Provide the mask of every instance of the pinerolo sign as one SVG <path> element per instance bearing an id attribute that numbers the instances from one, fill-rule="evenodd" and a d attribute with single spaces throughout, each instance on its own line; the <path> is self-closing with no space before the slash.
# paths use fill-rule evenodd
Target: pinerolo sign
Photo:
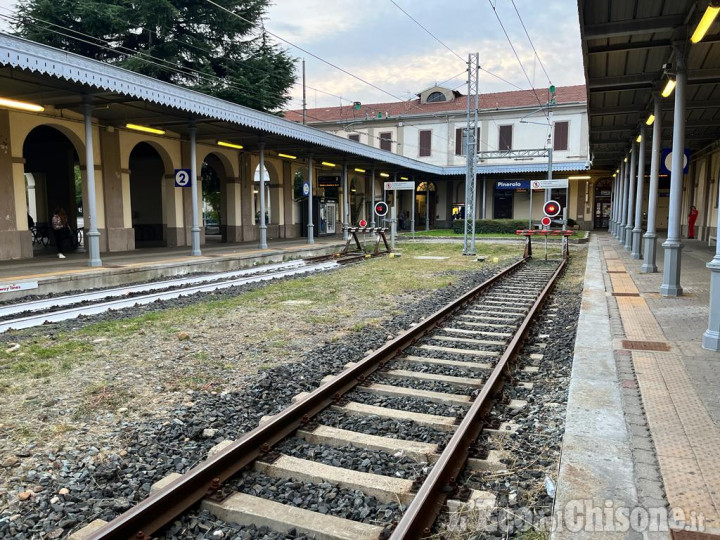
<path id="1" fill-rule="evenodd" d="M 530 189 L 530 180 L 513 180 L 511 181 L 496 181 L 496 189 L 501 190 Z"/>

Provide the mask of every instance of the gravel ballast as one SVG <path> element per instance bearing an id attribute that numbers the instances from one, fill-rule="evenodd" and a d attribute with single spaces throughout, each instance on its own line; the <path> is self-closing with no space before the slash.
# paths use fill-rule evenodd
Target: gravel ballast
<path id="1" fill-rule="evenodd" d="M 346 322 L 298 338 L 298 357 L 251 372 L 243 370 L 244 363 L 261 362 L 269 355 L 266 343 L 252 343 L 252 331 L 238 320 L 212 321 L 193 329 L 191 339 L 158 343 L 152 329 L 139 329 L 137 339 L 115 343 L 110 340 L 93 343 L 101 359 L 96 367 L 106 372 L 107 383 L 88 397 L 88 421 L 69 423 L 83 402 L 70 388 L 65 396 L 56 389 L 48 397 L 40 391 L 25 398 L 30 414 L 36 415 L 40 423 L 67 432 L 52 438 L 50 443 L 10 444 L 18 437 L 4 438 L 0 494 L 0 538 L 61 538 L 95 519 L 109 520 L 147 496 L 151 485 L 172 472 L 184 472 L 206 458 L 208 450 L 223 439 L 234 439 L 256 426 L 262 416 L 279 412 L 297 393 L 315 389 L 324 375 L 338 373 L 347 362 L 355 361 L 438 309 L 463 292 L 485 281 L 494 272 L 487 266 L 475 274 L 451 274 L 452 285 L 430 292 L 422 292 L 395 299 L 398 314 L 383 320 L 383 324 L 348 332 Z M 429 442 L 443 442 L 448 434 L 405 422 L 393 422 L 392 430 L 396 437 Z M 197 536 L 212 536 L 218 524 L 198 514 L 168 528 L 168 537 L 183 537 L 179 531 L 194 531 Z M 171 306 L 193 306 L 199 299 L 182 298 L 168 303 L 138 307 L 122 313 L 108 313 L 92 321 L 115 320 L 156 311 Z M 142 406 L 113 407 L 109 400 L 138 391 L 148 396 Z M 366 419 L 329 412 L 330 420 L 335 416 L 338 427 L 360 431 Z M 245 292 L 261 291 L 266 284 L 253 284 L 234 290 L 217 291 L 204 297 L 223 300 Z M 89 322 L 71 321 L 43 329 L 45 334 L 58 337 Z M 140 374 L 134 366 L 123 366 L 122 355 L 140 359 L 150 372 Z M 208 359 L 200 370 L 184 363 L 182 358 L 202 354 Z M 216 384 L 208 373 L 225 382 L 232 381 L 238 390 L 215 391 Z M 176 384 L 176 377 L 199 379 L 194 390 Z M 2 337 L 6 342 L 32 340 L 32 333 Z M 261 311 L 243 316 L 256 325 L 264 323 Z M 293 318 L 274 323 L 279 332 L 293 325 Z M 343 335 L 341 340 L 327 340 L 329 331 Z M 12 425 L 2 425 L 0 433 L 12 430 Z M 148 373 L 156 374 L 153 381 L 146 383 Z M 445 389 L 460 394 L 454 387 Z"/>

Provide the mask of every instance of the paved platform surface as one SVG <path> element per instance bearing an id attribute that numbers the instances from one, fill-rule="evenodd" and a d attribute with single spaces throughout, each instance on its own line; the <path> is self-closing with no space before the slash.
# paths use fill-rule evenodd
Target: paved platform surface
<path id="1" fill-rule="evenodd" d="M 54 250 L 39 250 L 33 259 L 29 259 L 0 262 L 0 301 L 13 299 L 31 294 L 57 293 L 82 289 L 115 286 L 151 279 L 155 279 L 192 273 L 233 270 L 261 263 L 279 262 L 295 258 L 317 256 L 338 251 L 344 244 L 341 235 L 316 238 L 314 244 L 307 244 L 306 238 L 268 241 L 268 249 L 260 250 L 257 243 L 228 244 L 210 242 L 201 247 L 202 256 L 190 256 L 190 247 L 170 248 L 145 248 L 127 252 L 101 253 L 102 266 L 94 268 L 88 267 L 88 255 L 85 251 L 68 253 L 65 259 L 59 259 Z M 26 282 L 38 283 L 38 288 L 15 293 L 2 291 L 5 286 Z"/>
<path id="2" fill-rule="evenodd" d="M 704 265 L 712 259 L 715 250 L 698 241 L 684 241 L 681 282 L 685 295 L 673 298 L 659 296 L 662 274 L 641 274 L 642 260 L 631 260 L 630 253 L 609 234 L 595 234 L 591 240 L 571 383 L 556 506 L 568 522 L 568 508 L 580 508 L 582 531 L 557 530 L 554 538 L 703 538 L 720 532 L 720 353 L 701 349 L 702 333 L 707 329 L 710 273 Z M 666 507 L 672 532 L 633 525 L 632 511 L 640 521 L 645 516 L 660 515 Z M 631 526 L 624 530 L 616 513 L 620 508 L 629 510 Z M 662 269 L 662 239 L 658 239 L 658 269 Z M 607 509 L 612 519 L 600 518 Z M 593 520 L 602 522 L 600 531 Z"/>

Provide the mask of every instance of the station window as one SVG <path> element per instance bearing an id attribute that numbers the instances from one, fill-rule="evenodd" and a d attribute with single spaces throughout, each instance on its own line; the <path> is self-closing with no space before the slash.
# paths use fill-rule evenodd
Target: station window
<path id="1" fill-rule="evenodd" d="M 568 136 L 569 122 L 566 121 L 562 122 L 554 122 L 554 139 L 553 150 L 568 150 Z"/>
<path id="2" fill-rule="evenodd" d="M 466 152 L 465 128 L 456 128 L 455 141 L 455 155 L 460 156 L 464 156 Z M 480 151 L 481 146 L 480 143 L 480 128 L 477 128 L 476 137 L 476 145 L 477 151 Z"/>
<path id="3" fill-rule="evenodd" d="M 352 134 L 348 136 L 348 139 L 356 142 L 360 142 L 360 135 L 358 134 Z"/>
<path id="4" fill-rule="evenodd" d="M 380 145 L 380 149 L 388 151 L 392 151 L 392 132 L 385 132 L 379 133 Z"/>
<path id="5" fill-rule="evenodd" d="M 424 157 L 431 156 L 431 150 L 432 130 L 420 130 L 419 133 L 419 156 Z"/>
<path id="6" fill-rule="evenodd" d="M 447 99 L 444 93 L 437 91 L 435 91 L 428 95 L 427 99 L 426 97 L 426 102 L 430 103 L 431 102 L 443 102 Z"/>
<path id="7" fill-rule="evenodd" d="M 513 125 L 500 125 L 499 128 L 499 144 L 498 146 L 499 150 L 512 150 Z"/>

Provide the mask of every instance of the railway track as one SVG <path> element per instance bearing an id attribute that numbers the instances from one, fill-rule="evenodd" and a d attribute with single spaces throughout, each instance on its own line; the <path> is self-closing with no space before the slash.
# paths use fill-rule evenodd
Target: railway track
<path id="1" fill-rule="evenodd" d="M 328 257 L 324 257 L 309 261 L 302 260 L 266 265 L 260 267 L 200 276 L 193 276 L 95 291 L 85 291 L 74 294 L 26 302 L 8 304 L 0 306 L 0 334 L 12 329 L 17 330 L 39 326 L 46 323 L 63 321 L 85 316 L 95 315 L 112 310 L 120 310 L 161 300 L 171 300 L 176 298 L 269 280 L 331 270 L 339 267 L 339 262 Z"/>
<path id="2" fill-rule="evenodd" d="M 373 538 L 414 539 L 427 537 L 448 499 L 458 499 L 461 490 L 456 481 L 503 388 L 533 320 L 545 302 L 566 262 L 545 264 L 521 260 L 356 363 L 349 364 L 341 374 L 327 378 L 319 388 L 309 394 L 296 396 L 293 404 L 235 441 L 225 441 L 212 450 L 208 459 L 183 475 L 173 475 L 160 483 L 148 499 L 87 536 L 92 539 L 147 538 L 197 503 L 223 520 L 241 525 L 260 524 L 278 531 L 328 538 L 369 539 Z M 292 490 L 293 483 L 314 483 L 362 493 L 380 503 L 396 503 L 403 512 L 397 523 L 370 524 L 326 515 L 329 509 L 314 511 L 261 498 L 247 487 L 253 484 L 253 474 L 274 477 L 286 489 Z M 349 469 L 283 453 L 288 447 L 288 437 L 341 450 L 351 447 L 418 461 L 414 479 Z M 381 427 L 385 418 L 404 424 L 404 433 L 383 433 Z M 348 418 L 364 419 L 349 430 L 344 422 Z M 422 441 L 412 437 L 422 431 Z"/>

